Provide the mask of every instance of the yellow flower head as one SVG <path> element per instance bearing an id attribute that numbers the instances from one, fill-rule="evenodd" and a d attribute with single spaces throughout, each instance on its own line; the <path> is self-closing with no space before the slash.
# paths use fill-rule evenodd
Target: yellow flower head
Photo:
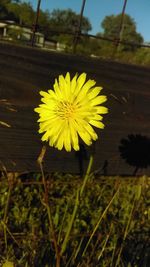
<path id="1" fill-rule="evenodd" d="M 71 151 L 72 146 L 75 151 L 79 150 L 79 137 L 88 145 L 92 145 L 92 140 L 96 141 L 98 137 L 92 126 L 104 129 L 104 124 L 101 122 L 103 117 L 99 114 L 104 114 L 108 112 L 108 109 L 100 104 L 104 103 L 107 99 L 105 95 L 98 95 L 103 88 L 95 86 L 96 82 L 94 80 L 90 80 L 86 81 L 86 74 L 82 72 L 81 76 L 75 75 L 71 81 L 69 72 L 66 76 L 60 75 L 58 79 L 59 80 L 55 79 L 54 90 L 48 90 L 48 92 L 40 91 L 40 94 L 42 97 L 41 101 L 44 102 L 34 109 L 34 111 L 39 113 L 39 133 L 44 133 L 42 137 L 42 141 L 48 141 L 50 146 L 53 146 L 60 150 L 64 147 L 67 151 Z"/>

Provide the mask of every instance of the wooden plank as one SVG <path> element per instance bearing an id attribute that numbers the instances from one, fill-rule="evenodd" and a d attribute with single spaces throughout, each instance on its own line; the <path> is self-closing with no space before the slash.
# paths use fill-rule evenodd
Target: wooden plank
<path id="1" fill-rule="evenodd" d="M 150 81 L 149 68 L 139 67 L 132 65 L 120 64 L 116 62 L 106 61 L 102 60 L 43 51 L 35 49 L 27 48 L 8 44 L 0 43 L 0 141 L 0 152 L 1 170 L 4 164 L 8 171 L 38 171 L 39 167 L 36 161 L 42 147 L 40 137 L 37 132 L 38 126 L 36 122 L 37 116 L 33 110 L 40 102 L 39 90 L 46 90 L 52 87 L 55 78 L 60 74 L 64 74 L 68 71 L 73 75 L 76 73 L 86 72 L 89 78 L 94 78 L 98 85 L 104 86 L 104 92 L 108 97 L 107 105 L 109 109 L 109 114 L 105 116 L 104 121 L 106 126 L 103 131 L 97 130 L 99 138 L 95 145 L 95 156 L 93 170 L 99 169 L 101 174 L 105 171 L 107 175 L 130 175 L 134 172 L 134 167 L 128 165 L 120 156 L 118 147 L 122 138 L 126 138 L 130 134 L 138 134 L 150 137 L 150 111 L 149 107 L 150 99 Z M 48 148 L 44 164 L 44 170 L 52 172 L 59 171 L 64 172 L 79 173 L 79 162 L 78 155 L 74 152 L 68 153 L 64 151 L 60 152 L 52 148 Z M 83 160 L 84 170 L 86 168 L 92 148 L 85 147 L 87 154 L 87 158 Z M 150 174 L 150 168 L 140 170 L 139 174 Z"/>

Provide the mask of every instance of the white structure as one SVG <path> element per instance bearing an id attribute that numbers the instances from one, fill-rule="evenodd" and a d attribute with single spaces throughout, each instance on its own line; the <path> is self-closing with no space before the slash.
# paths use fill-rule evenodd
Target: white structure
<path id="1" fill-rule="evenodd" d="M 58 42 L 57 45 L 56 49 L 59 51 L 64 51 L 66 47 L 66 45 Z"/>
<path id="2" fill-rule="evenodd" d="M 12 21 L 3 21 L 5 22 L 0 22 L 0 38 L 3 39 L 11 40 L 15 39 L 20 40 L 27 42 L 31 42 L 33 32 L 32 31 L 30 28 L 22 26 L 16 24 Z M 38 32 L 36 32 L 35 35 L 35 45 L 41 47 L 45 46 L 44 45 L 44 35 Z"/>
<path id="3" fill-rule="evenodd" d="M 0 21 L 0 39 L 7 40 L 19 40 L 26 43 L 31 43 L 32 39 L 33 32 L 32 31 L 30 28 L 26 27 L 17 24 L 16 25 L 14 21 Z M 45 40 L 44 35 L 39 32 L 36 32 L 35 35 L 34 42 L 35 46 L 37 46 L 43 48 L 47 50 L 51 50 L 64 51 L 66 47 L 66 45 L 58 42 L 55 40 Z"/>
<path id="4" fill-rule="evenodd" d="M 0 39 L 2 37 L 6 37 L 7 33 L 7 24 L 5 23 L 0 22 Z"/>

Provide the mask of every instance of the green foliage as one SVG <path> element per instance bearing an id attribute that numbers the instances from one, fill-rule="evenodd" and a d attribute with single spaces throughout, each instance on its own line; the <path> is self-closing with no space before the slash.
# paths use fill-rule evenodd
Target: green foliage
<path id="1" fill-rule="evenodd" d="M 11 3 L 7 5 L 7 9 L 10 14 L 14 14 L 15 20 L 17 23 L 18 21 L 20 25 L 32 26 L 33 23 L 34 13 L 33 9 L 30 3 Z"/>
<path id="2" fill-rule="evenodd" d="M 68 31 L 70 31 L 74 32 L 78 26 L 79 24 L 79 15 L 75 13 L 75 12 L 70 9 L 64 10 L 54 9 L 51 14 L 50 16 L 50 20 L 51 26 L 52 28 L 57 29 Z M 83 17 L 82 22 L 82 26 L 81 30 L 86 33 L 87 32 L 92 28 L 90 23 L 88 19 L 88 18 Z"/>
<path id="3" fill-rule="evenodd" d="M 83 195 L 79 198 L 78 209 L 71 233 L 69 237 L 68 244 L 61 261 L 61 267 L 65 266 L 76 267 L 76 266 L 91 267 L 99 266 L 122 267 L 130 266 L 135 267 L 148 267 L 148 261 L 147 250 L 143 251 L 149 237 L 148 232 L 149 227 L 148 222 L 148 218 L 149 210 L 148 206 L 149 190 L 149 179 L 145 177 L 138 178 L 100 177 L 94 177 L 92 175 L 87 183 Z M 2 263 L 8 260 L 15 263 L 17 267 L 30 266 L 42 267 L 51 266 L 56 266 L 53 238 L 51 231 L 49 233 L 49 224 L 48 215 L 44 201 L 44 196 L 43 187 L 40 174 L 28 174 L 13 178 L 8 184 L 6 179 L 2 174 L 0 185 L 0 218 L 1 222 L 0 227 L 0 258 Z M 54 174 L 46 176 L 49 204 L 51 207 L 53 221 L 58 244 L 61 248 L 72 217 L 72 213 L 74 209 L 76 193 L 82 182 L 80 177 L 69 175 Z M 90 239 L 89 245 L 87 245 Z"/>
<path id="4" fill-rule="evenodd" d="M 105 37 L 109 37 L 114 39 L 118 39 L 120 37 L 122 41 L 124 41 L 134 43 L 138 43 L 139 45 L 143 43 L 143 36 L 142 38 L 141 34 L 137 33 L 136 28 L 136 24 L 135 22 L 129 15 L 125 14 L 124 17 L 123 22 L 123 26 L 121 29 L 121 25 L 122 15 L 120 14 L 118 15 L 114 15 L 106 16 L 101 24 L 103 29 L 103 36 Z M 121 45 L 120 48 L 122 50 L 131 50 L 131 51 L 136 48 L 134 47 L 133 47 L 125 45 Z"/>
<path id="5" fill-rule="evenodd" d="M 45 35 L 48 38 L 52 38 L 50 37 L 54 35 L 53 32 L 59 31 L 59 32 L 63 31 L 68 31 L 75 32 L 79 24 L 79 14 L 76 13 L 70 9 L 64 10 L 55 9 L 50 13 L 48 10 L 44 11 L 40 10 L 39 15 L 39 20 L 38 22 L 41 30 Z M 0 18 L 3 19 L 11 19 L 15 21 L 21 25 L 32 26 L 34 22 L 35 16 L 35 12 L 30 2 L 26 3 L 27 2 L 14 1 L 6 0 L 2 0 L 0 4 Z M 81 28 L 82 32 L 87 33 L 92 28 L 89 19 L 83 16 L 82 22 L 82 26 Z"/>
<path id="6" fill-rule="evenodd" d="M 34 16 L 34 12 L 32 7 L 30 3 L 24 3 L 26 2 L 21 3 L 20 1 L 2 0 L 1 0 L 0 5 L 0 19 L 11 20 L 12 20 L 20 24 L 21 25 L 31 26 L 33 23 Z"/>
<path id="7" fill-rule="evenodd" d="M 73 34 L 77 31 L 79 23 L 79 15 L 70 9 L 64 10 L 54 9 L 50 14 L 48 11 L 44 12 L 40 12 L 39 21 L 40 28 L 41 30 L 45 35 L 47 39 L 53 39 L 66 45 L 68 51 L 70 51 L 70 46 L 72 46 L 73 38 Z M 90 29 L 91 31 L 91 25 L 88 19 L 89 18 L 87 18 L 83 16 L 82 23 L 81 31 L 85 33 L 87 33 Z M 42 19 L 43 16 L 43 21 Z"/>
<path id="8" fill-rule="evenodd" d="M 50 39 L 52 38 L 51 35 L 51 27 L 50 16 L 50 12 L 48 10 L 44 11 L 40 10 L 39 19 L 38 18 L 39 31 L 44 34 L 46 39 Z"/>
<path id="9" fill-rule="evenodd" d="M 137 64 L 145 65 L 150 66 L 150 49 L 148 48 L 142 48 L 138 50 L 134 56 L 133 61 L 134 62 Z"/>
<path id="10" fill-rule="evenodd" d="M 100 55 L 100 49 L 101 49 L 99 40 L 93 38 L 85 37 L 80 37 L 78 41 L 77 52 L 78 54 L 85 55 L 91 55 L 95 56 Z"/>
<path id="11" fill-rule="evenodd" d="M 16 40 L 20 39 L 20 38 L 22 34 L 22 29 L 16 29 L 10 28 L 8 32 L 9 37 L 10 37 L 14 40 Z"/>
<path id="12" fill-rule="evenodd" d="M 0 19 L 7 19 L 8 17 L 8 13 L 7 6 L 10 2 L 10 0 L 1 0 L 0 5 Z"/>

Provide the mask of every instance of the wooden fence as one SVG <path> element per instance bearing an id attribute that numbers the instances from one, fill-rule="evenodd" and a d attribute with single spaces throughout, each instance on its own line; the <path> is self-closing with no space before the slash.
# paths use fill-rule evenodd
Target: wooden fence
<path id="1" fill-rule="evenodd" d="M 104 117 L 104 122 L 106 126 L 104 130 L 98 132 L 99 138 L 95 145 L 91 148 L 83 147 L 86 151 L 86 156 L 82 157 L 74 152 L 68 153 L 64 151 L 60 152 L 52 148 L 48 148 L 44 163 L 44 167 L 45 171 L 54 172 L 58 171 L 65 172 L 77 173 L 81 170 L 81 166 L 85 171 L 91 150 L 95 152 L 93 170 L 106 175 L 115 175 L 150 174 L 149 162 L 145 162 L 145 168 L 139 169 L 143 165 L 131 163 L 131 167 L 127 162 L 129 161 L 127 156 L 126 160 L 121 156 L 119 148 L 122 139 L 126 139 L 130 142 L 130 135 L 136 138 L 136 134 L 149 140 L 150 132 L 150 111 L 149 107 L 150 99 L 150 81 L 149 68 L 127 65 L 111 61 L 106 61 L 78 56 L 41 51 L 41 50 L 12 45 L 13 44 L 0 43 L 0 151 L 1 171 L 5 166 L 8 171 L 24 172 L 25 171 L 39 171 L 39 167 L 36 161 L 42 147 L 40 136 L 37 132 L 38 127 L 37 122 L 37 116 L 33 110 L 40 102 L 39 91 L 48 89 L 52 87 L 54 80 L 59 74 L 64 74 L 68 71 L 73 75 L 76 73 L 86 72 L 89 78 L 94 78 L 97 82 L 97 84 L 103 86 L 104 92 L 108 97 L 107 106 L 110 112 Z M 133 157 L 141 157 L 140 144 L 137 143 L 136 150 Z M 146 150 L 149 143 L 144 144 Z"/>

